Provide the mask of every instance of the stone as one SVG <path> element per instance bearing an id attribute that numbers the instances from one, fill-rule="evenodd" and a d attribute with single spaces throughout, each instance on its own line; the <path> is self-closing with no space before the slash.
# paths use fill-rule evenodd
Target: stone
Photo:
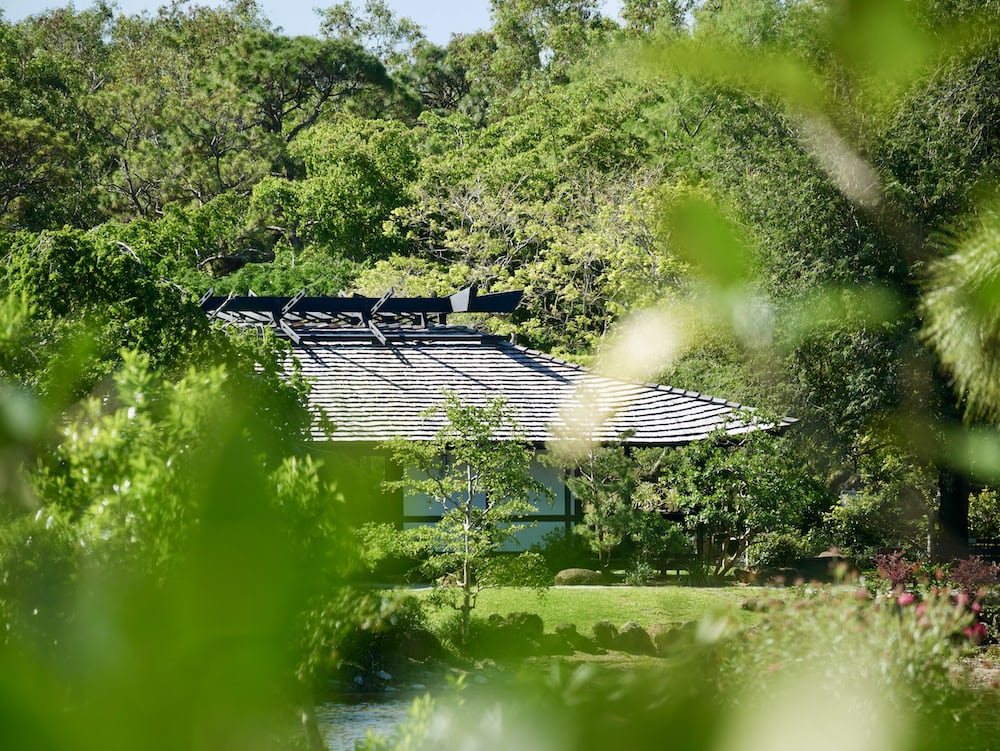
<path id="1" fill-rule="evenodd" d="M 756 584 L 761 585 L 779 587 L 790 586 L 794 585 L 801 580 L 801 575 L 797 569 L 789 567 L 767 567 L 761 569 L 756 572 Z"/>
<path id="2" fill-rule="evenodd" d="M 658 655 L 663 656 L 667 655 L 675 646 L 680 640 L 680 633 L 678 629 L 673 626 L 665 624 L 653 624 L 647 630 Z"/>
<path id="3" fill-rule="evenodd" d="M 651 655 L 656 654 L 656 648 L 648 632 L 640 624 L 633 622 L 626 622 L 621 628 L 615 642 L 619 650 L 630 654 L 643 655 Z"/>
<path id="4" fill-rule="evenodd" d="M 602 585 L 606 583 L 605 577 L 601 572 L 589 569 L 579 568 L 570 568 L 559 571 L 555 576 L 554 582 L 556 586 Z"/>
<path id="5" fill-rule="evenodd" d="M 590 638 L 578 632 L 575 625 L 571 624 L 557 624 L 554 629 L 554 635 L 562 641 L 568 648 L 574 652 L 581 652 L 589 654 L 605 654 L 607 651 L 600 647 Z"/>
<path id="6" fill-rule="evenodd" d="M 618 630 L 616 626 L 609 621 L 603 620 L 594 623 L 592 627 L 595 643 L 600 647 L 604 649 L 617 649 L 616 643 L 618 636 Z"/>
<path id="7" fill-rule="evenodd" d="M 527 637 L 536 639 L 541 637 L 544 631 L 544 626 L 542 618 L 538 614 L 526 612 L 512 612 L 505 618 L 505 625 L 512 630 Z"/>
<path id="8" fill-rule="evenodd" d="M 539 640 L 539 650 L 541 654 L 552 656 L 567 656 L 571 655 L 576 651 L 575 647 L 571 644 L 559 634 L 544 634 Z"/>

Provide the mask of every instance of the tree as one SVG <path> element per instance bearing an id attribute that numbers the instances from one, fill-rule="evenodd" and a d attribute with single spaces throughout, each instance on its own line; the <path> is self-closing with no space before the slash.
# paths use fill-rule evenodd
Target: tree
<path id="1" fill-rule="evenodd" d="M 314 127 L 290 148 L 290 153 L 305 166 L 305 179 L 290 181 L 279 178 L 269 178 L 255 185 L 252 198 L 252 209 L 268 227 L 277 230 L 294 251 L 310 250 L 325 259 L 350 258 L 359 261 L 381 257 L 400 247 L 398 240 L 384 229 L 395 211 L 408 204 L 410 183 L 416 178 L 417 158 L 413 145 L 414 134 L 400 122 L 342 115 Z"/>
<path id="2" fill-rule="evenodd" d="M 436 577 L 435 586 L 460 614 L 463 645 L 468 640 L 471 615 L 481 590 L 518 580 L 522 585 L 548 576 L 543 563 L 535 553 L 522 553 L 514 557 L 495 555 L 525 526 L 518 518 L 536 511 L 538 501 L 551 493 L 530 474 L 532 449 L 520 439 L 509 408 L 499 399 L 483 407 L 464 404 L 453 394 L 445 394 L 443 403 L 427 415 L 445 419 L 433 441 L 417 442 L 398 439 L 386 445 L 394 462 L 404 468 L 404 478 L 388 485 L 407 494 L 425 496 L 429 506 L 441 512 L 440 521 L 404 532 L 408 541 L 426 560 L 425 569 Z"/>
<path id="3" fill-rule="evenodd" d="M 256 108 L 255 125 L 288 143 L 341 101 L 359 93 L 367 85 L 389 89 L 391 83 L 382 64 L 354 43 L 343 40 L 320 40 L 309 37 L 290 38 L 271 33 L 258 32 L 244 37 L 226 53 L 222 61 L 223 70 Z"/>
<path id="4" fill-rule="evenodd" d="M 997 303 L 1000 298 L 1000 255 L 997 243 L 1000 238 L 1000 214 L 995 206 L 989 205 L 981 210 L 977 224 L 954 239 L 952 254 L 938 261 L 932 268 L 929 285 L 922 301 L 925 318 L 925 335 L 933 345 L 943 365 L 949 373 L 970 417 L 985 417 L 994 423 L 1000 416 L 1000 321 L 997 317 Z"/>
<path id="5" fill-rule="evenodd" d="M 66 225 L 87 226 L 97 220 L 97 194 L 93 187 L 100 169 L 95 169 L 93 157 L 100 152 L 97 136 L 81 109 L 81 99 L 106 74 L 108 54 L 103 39 L 111 12 L 102 5 L 76 16 L 68 10 L 56 11 L 13 26 L 0 19 L 0 151 L 3 155 L 3 177 L 0 181 L 0 228 L 38 230 Z"/>
<path id="6" fill-rule="evenodd" d="M 690 542 L 678 523 L 665 518 L 667 514 L 678 510 L 670 490 L 660 484 L 660 470 L 666 449 L 655 449 L 627 452 L 622 445 L 604 446 L 592 446 L 582 456 L 564 457 L 557 449 L 550 458 L 565 471 L 567 485 L 583 509 L 583 521 L 574 531 L 586 540 L 590 548 L 605 566 L 609 565 L 614 554 L 622 547 L 630 550 L 635 566 L 662 567 L 672 555 L 688 553 Z"/>
<path id="7" fill-rule="evenodd" d="M 751 327 L 733 311 L 734 286 L 709 282 L 708 308 L 730 311 L 731 325 L 752 351 L 765 352 L 773 345 L 785 360 L 783 381 L 795 396 L 788 409 L 833 433 L 845 415 L 855 424 L 837 438 L 842 447 L 827 454 L 832 470 L 838 461 L 861 461 L 876 442 L 939 470 L 941 555 L 960 549 L 966 537 L 967 461 L 954 456 L 952 436 L 961 435 L 961 419 L 936 354 L 926 349 L 918 291 L 926 284 L 925 268 L 942 252 L 941 238 L 968 223 L 982 174 L 994 174 L 993 98 L 978 86 L 979 73 L 993 68 L 997 19 L 992 6 L 890 0 L 832 5 L 763 1 L 750 3 L 714 3 L 701 6 L 691 39 L 675 36 L 646 57 L 648 76 L 688 80 L 717 94 L 710 115 L 697 130 L 700 145 L 668 161 L 668 171 L 709 194 L 719 213 L 744 232 L 744 241 L 719 252 L 712 231 L 698 232 L 690 259 L 704 272 L 718 266 L 735 246 L 743 261 L 738 296 L 765 302 L 756 309 L 767 312 Z M 828 304 L 847 289 L 868 313 L 849 322 L 831 320 L 828 309 L 849 320 L 851 308 Z M 685 213 L 668 212 L 664 226 L 672 241 L 682 235 Z M 814 321 L 802 311 L 824 310 Z"/>
<path id="8" fill-rule="evenodd" d="M 101 393 L 87 398 L 68 411 L 44 399 L 24 402 L 30 410 L 60 415 L 47 426 L 41 413 L 37 435 L 0 433 L 0 465 L 6 465 L 21 441 L 37 458 L 20 466 L 33 492 L 24 499 L 12 498 L 9 487 L 0 487 L 0 618 L 4 627 L 0 656 L 5 680 L 24 687 L 59 680 L 60 694 L 23 692 L 18 704 L 34 719 L 5 730 L 5 736 L 30 746 L 44 736 L 51 747 L 78 747 L 82 738 L 100 737 L 104 748 L 172 748 L 195 735 L 242 735 L 251 724 L 281 738 L 294 727 L 278 717 L 310 716 L 309 684 L 321 655 L 320 641 L 341 636 L 359 602 L 339 587 L 353 564 L 339 496 L 319 479 L 317 465 L 300 454 L 308 420 L 300 421 L 297 435 L 286 403 L 245 389 L 246 381 L 221 368 L 193 369 L 174 382 L 154 372 L 147 356 L 128 351 Z M 55 736 L 43 729 L 42 694 L 66 724 Z M 140 741 L 158 721 L 150 703 L 175 707 L 169 726 Z M 209 679 L 220 693 L 190 702 L 190 686 Z M 162 678 L 137 696 L 134 686 L 151 673 Z M 1 389 L 0 415 L 13 406 L 7 389 Z M 100 633 L 115 633 L 112 644 L 94 636 Z"/>
<path id="9" fill-rule="evenodd" d="M 491 0 L 491 8 L 497 51 L 491 65 L 494 75 L 509 89 L 531 79 L 538 72 L 545 71 L 550 80 L 565 82 L 569 66 L 584 58 L 588 51 L 596 46 L 595 41 L 612 30 L 612 26 L 598 13 L 598 4 L 593 0 Z"/>
<path id="10" fill-rule="evenodd" d="M 360 45 L 383 63 L 390 72 L 395 72 L 411 61 L 415 52 L 426 40 L 420 27 L 409 17 L 397 17 L 384 0 L 365 0 L 363 11 L 356 9 L 350 0 L 344 0 L 322 10 L 321 29 L 324 35 L 336 39 L 343 39 Z"/>
<path id="11" fill-rule="evenodd" d="M 632 86 L 614 74 L 556 88 L 525 102 L 521 110 L 482 129 L 463 114 L 438 115 L 425 112 L 417 135 L 423 156 L 413 190 L 414 202 L 395 213 L 399 230 L 427 254 L 441 260 L 442 272 L 453 277 L 462 273 L 485 289 L 499 284 L 526 289 L 523 317 L 516 322 L 517 334 L 532 345 L 548 350 L 592 353 L 599 338 L 639 296 L 652 301 L 674 280 L 679 270 L 657 238 L 655 220 L 660 172 L 646 163 L 651 159 L 644 141 L 629 125 L 659 98 L 653 87 Z M 513 332 L 509 322 L 497 322 L 503 332 Z"/>
<path id="12" fill-rule="evenodd" d="M 249 35 L 266 35 L 268 25 L 254 2 L 235 2 L 218 9 L 175 2 L 160 8 L 154 17 L 119 15 L 106 32 L 109 63 L 100 83 L 81 93 L 81 104 L 102 145 L 93 157 L 101 172 L 105 212 L 122 219 L 160 216 L 168 206 L 204 203 L 222 191 L 248 188 L 248 184 L 264 175 L 280 156 L 283 143 L 252 127 L 255 111 L 231 76 L 223 75 L 225 52 Z"/>
<path id="13" fill-rule="evenodd" d="M 147 353 L 156 367 L 166 372 L 179 372 L 195 362 L 206 362 L 210 357 L 208 324 L 202 312 L 176 288 L 152 278 L 129 246 L 75 229 L 19 236 L 0 270 L 0 294 L 9 300 L 25 300 L 28 312 L 25 335 L 33 341 L 15 370 L 0 374 L 6 380 L 34 388 L 48 397 L 54 389 L 77 397 L 87 392 L 113 371 L 124 347 Z M 59 362 L 74 363 L 78 370 L 60 368 Z"/>
<path id="14" fill-rule="evenodd" d="M 684 27 L 687 15 L 695 4 L 692 0 L 623 0 L 621 12 L 621 16 L 625 23 L 625 28 L 628 32 L 639 35 L 643 35 L 662 30 L 678 30 Z"/>
<path id="15" fill-rule="evenodd" d="M 660 485 L 669 489 L 678 507 L 685 515 L 685 525 L 690 533 L 698 536 L 699 553 L 713 576 L 724 577 L 743 560 L 749 547 L 765 532 L 793 531 L 802 534 L 820 523 L 822 513 L 831 505 L 830 495 L 821 482 L 805 473 L 788 440 L 759 431 L 736 437 L 720 435 L 664 454 Z"/>

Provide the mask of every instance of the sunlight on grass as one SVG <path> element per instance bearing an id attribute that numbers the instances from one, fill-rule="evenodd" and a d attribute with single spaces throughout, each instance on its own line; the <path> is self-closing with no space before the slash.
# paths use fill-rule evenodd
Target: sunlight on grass
<path id="1" fill-rule="evenodd" d="M 698 620 L 709 613 L 727 612 L 743 624 L 752 623 L 758 616 L 739 607 L 743 601 L 760 593 L 762 588 L 729 587 L 715 588 L 674 587 L 617 587 L 565 587 L 553 588 L 538 594 L 535 590 L 524 588 L 503 588 L 484 591 L 480 596 L 475 613 L 475 617 L 484 618 L 492 613 L 505 614 L 522 611 L 536 613 L 541 616 L 547 632 L 551 632 L 556 625 L 567 623 L 576 625 L 581 632 L 588 631 L 594 622 L 608 620 L 619 625 L 631 620 L 645 626 L 656 624 L 676 625 Z M 428 609 L 428 619 L 435 628 L 451 615 L 448 611 Z"/>

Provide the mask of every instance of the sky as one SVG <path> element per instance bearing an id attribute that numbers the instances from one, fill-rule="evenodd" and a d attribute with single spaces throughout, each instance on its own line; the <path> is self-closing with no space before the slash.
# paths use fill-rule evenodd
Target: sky
<path id="1" fill-rule="evenodd" d="M 490 24 L 490 0 L 387 0 L 398 16 L 410 17 L 421 26 L 429 40 L 438 44 L 446 44 L 453 33 L 468 33 L 488 28 Z M 319 24 L 317 15 L 312 10 L 316 7 L 330 7 L 337 0 L 259 0 L 261 8 L 275 26 L 279 26 L 289 35 L 317 34 Z M 0 0 L 0 5 L 7 21 L 18 21 L 27 16 L 52 8 L 66 6 L 70 0 Z M 165 0 L 117 0 L 117 5 L 122 12 L 130 15 L 145 11 L 154 12 L 158 6 L 165 4 Z M 604 0 L 602 13 L 615 17 L 620 6 L 620 0 Z M 73 5 L 80 10 L 90 7 L 90 0 L 76 0 Z M 223 4 L 217 0 L 194 0 L 198 4 L 215 6 Z M 364 7 L 364 0 L 353 0 L 354 8 Z"/>

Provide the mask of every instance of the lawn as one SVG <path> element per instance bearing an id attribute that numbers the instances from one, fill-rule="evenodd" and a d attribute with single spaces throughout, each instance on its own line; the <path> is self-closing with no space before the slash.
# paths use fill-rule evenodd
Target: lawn
<path id="1" fill-rule="evenodd" d="M 655 624 L 679 624 L 697 620 L 709 613 L 727 612 L 744 624 L 756 619 L 756 614 L 740 609 L 741 603 L 751 597 L 758 596 L 762 590 L 758 588 L 738 587 L 703 588 L 674 586 L 658 587 L 596 586 L 592 587 L 553 587 L 539 594 L 535 590 L 519 588 L 504 588 L 485 590 L 481 594 L 473 617 L 484 618 L 492 613 L 505 614 L 521 611 L 536 613 L 541 616 L 547 632 L 551 632 L 557 624 L 573 623 L 581 633 L 588 633 L 594 622 L 607 619 L 618 626 L 632 620 L 646 627 Z M 434 626 L 451 613 L 430 611 L 427 615 Z"/>

